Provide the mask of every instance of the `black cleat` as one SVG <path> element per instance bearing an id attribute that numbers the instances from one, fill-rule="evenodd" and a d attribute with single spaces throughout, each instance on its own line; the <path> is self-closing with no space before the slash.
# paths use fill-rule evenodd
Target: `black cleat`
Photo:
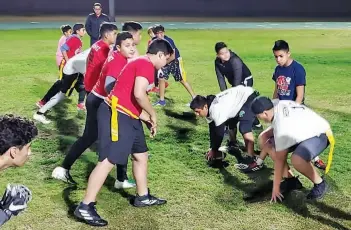
<path id="1" fill-rule="evenodd" d="M 74 216 L 80 220 L 92 226 L 100 227 L 108 225 L 108 223 L 107 221 L 102 219 L 97 213 L 95 205 L 96 205 L 96 202 L 92 202 L 88 205 L 84 204 L 81 202 L 75 210 L 74 212 Z"/>
<path id="2" fill-rule="evenodd" d="M 158 198 L 151 195 L 149 191 L 148 190 L 148 194 L 143 196 L 136 195 L 135 200 L 134 198 L 133 206 L 138 207 L 144 207 L 158 205 L 163 205 L 167 203 L 168 202 L 164 199 Z"/>

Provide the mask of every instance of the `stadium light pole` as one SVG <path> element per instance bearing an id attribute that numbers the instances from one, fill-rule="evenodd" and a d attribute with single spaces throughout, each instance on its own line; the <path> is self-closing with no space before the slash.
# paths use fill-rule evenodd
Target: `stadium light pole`
<path id="1" fill-rule="evenodd" d="M 109 15 L 112 22 L 115 22 L 115 0 L 109 0 Z"/>

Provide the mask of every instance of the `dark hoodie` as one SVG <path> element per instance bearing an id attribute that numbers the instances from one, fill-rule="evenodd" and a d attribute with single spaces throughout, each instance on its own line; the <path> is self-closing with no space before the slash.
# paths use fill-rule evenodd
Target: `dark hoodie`
<path id="1" fill-rule="evenodd" d="M 240 58 L 240 57 L 230 50 L 231 55 L 229 60 L 225 62 L 223 62 L 217 57 L 215 60 L 215 70 L 220 88 L 221 92 L 227 89 L 225 78 L 226 77 L 228 81 L 231 85 L 233 87 L 239 85 L 245 85 L 244 81 L 246 80 L 244 79 L 251 76 L 251 72 L 247 66 L 245 64 Z M 247 86 L 252 86 L 253 80 L 251 84 L 252 85 L 248 84 Z"/>

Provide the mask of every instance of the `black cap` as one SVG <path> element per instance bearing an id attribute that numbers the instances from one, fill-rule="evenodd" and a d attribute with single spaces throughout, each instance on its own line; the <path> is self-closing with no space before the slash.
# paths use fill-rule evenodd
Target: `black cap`
<path id="1" fill-rule="evenodd" d="M 268 97 L 260 96 L 254 99 L 251 104 L 251 109 L 253 113 L 257 115 L 258 114 L 263 113 L 264 111 L 272 109 L 274 106 L 272 102 Z"/>

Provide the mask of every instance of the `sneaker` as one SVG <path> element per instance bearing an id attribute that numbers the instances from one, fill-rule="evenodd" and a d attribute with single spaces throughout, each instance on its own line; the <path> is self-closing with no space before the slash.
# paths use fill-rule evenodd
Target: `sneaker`
<path id="1" fill-rule="evenodd" d="M 243 164 L 241 164 L 241 166 L 245 165 L 247 167 L 238 167 L 236 166 L 240 164 L 234 165 L 238 168 L 242 171 L 242 172 L 247 173 L 258 171 L 262 169 L 263 169 L 264 165 L 263 163 L 261 164 L 257 164 L 257 162 L 255 161 L 247 165 Z"/>
<path id="2" fill-rule="evenodd" d="M 286 178 L 281 182 L 280 186 L 280 190 L 283 195 L 290 192 L 291 191 L 301 189 L 303 187 L 301 182 L 299 181 L 298 177 L 293 177 L 291 178 Z"/>
<path id="3" fill-rule="evenodd" d="M 157 101 L 157 102 L 152 105 L 154 106 L 165 106 L 166 105 L 166 101 L 164 100 L 161 100 Z"/>
<path id="4" fill-rule="evenodd" d="M 46 118 L 44 114 L 40 114 L 36 113 L 33 115 L 33 119 L 35 119 L 35 120 L 44 124 L 48 124 L 52 122 Z"/>
<path id="5" fill-rule="evenodd" d="M 152 88 L 152 89 L 147 92 L 159 93 L 159 88 L 155 87 Z"/>
<path id="6" fill-rule="evenodd" d="M 136 187 L 136 183 L 132 180 L 125 180 L 122 182 L 118 180 L 116 180 L 114 186 L 117 189 L 126 189 Z"/>
<path id="7" fill-rule="evenodd" d="M 77 104 L 77 109 L 83 111 L 87 110 L 86 109 L 85 104 L 84 103 L 81 103 Z"/>
<path id="8" fill-rule="evenodd" d="M 46 103 L 42 100 L 41 100 L 37 102 L 36 101 L 36 105 L 39 109 L 43 107 Z"/>
<path id="9" fill-rule="evenodd" d="M 319 159 L 314 162 L 314 166 L 322 170 L 325 170 L 326 168 L 326 166 L 324 162 L 320 159 Z"/>
<path id="10" fill-rule="evenodd" d="M 258 125 L 253 125 L 252 129 L 253 127 L 253 130 L 262 130 L 263 128 L 262 124 L 256 124 Z"/>
<path id="11" fill-rule="evenodd" d="M 311 200 L 315 199 L 319 199 L 323 198 L 327 191 L 328 186 L 327 185 L 327 184 L 324 179 L 320 184 L 315 184 L 311 191 L 310 192 L 307 196 L 307 199 Z"/>
<path id="12" fill-rule="evenodd" d="M 142 207 L 158 205 L 162 205 L 167 203 L 168 202 L 164 199 L 158 198 L 151 195 L 149 191 L 148 190 L 148 194 L 143 196 L 136 195 L 135 199 L 134 200 L 133 206 L 138 207 Z"/>
<path id="13" fill-rule="evenodd" d="M 73 184 L 77 184 L 78 183 L 74 181 L 68 170 L 62 167 L 57 167 L 53 170 L 52 175 L 52 177 L 56 179 L 61 180 L 67 183 Z"/>
<path id="14" fill-rule="evenodd" d="M 108 225 L 108 222 L 107 221 L 102 219 L 98 214 L 95 207 L 96 203 L 97 202 L 92 202 L 89 204 L 88 205 L 84 204 L 81 202 L 77 207 L 74 212 L 74 216 L 80 220 L 81 220 L 88 224 L 88 225 L 95 226 L 104 226 Z"/>

